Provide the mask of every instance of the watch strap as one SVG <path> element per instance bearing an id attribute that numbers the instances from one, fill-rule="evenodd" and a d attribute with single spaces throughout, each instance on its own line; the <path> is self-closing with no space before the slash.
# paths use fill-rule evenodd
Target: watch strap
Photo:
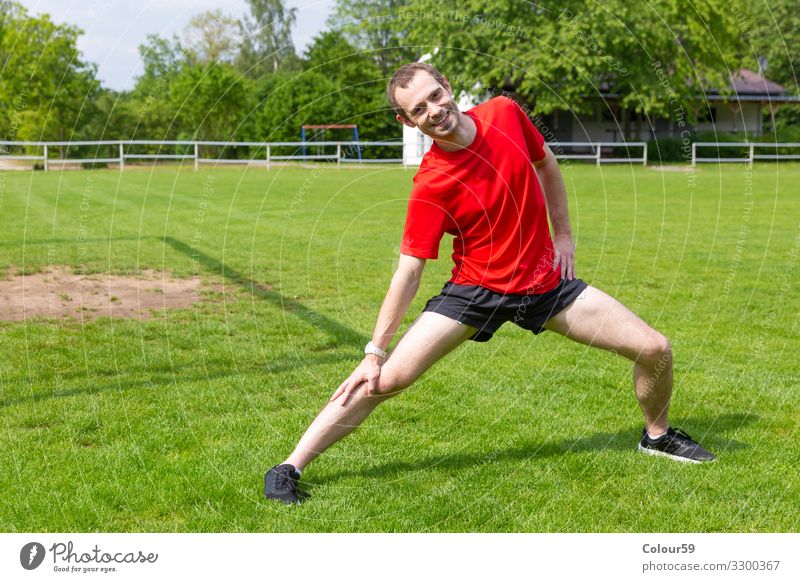
<path id="1" fill-rule="evenodd" d="M 364 354 L 371 354 L 376 355 L 381 358 L 387 358 L 387 352 L 383 350 L 376 346 L 373 342 L 369 341 L 364 349 Z"/>

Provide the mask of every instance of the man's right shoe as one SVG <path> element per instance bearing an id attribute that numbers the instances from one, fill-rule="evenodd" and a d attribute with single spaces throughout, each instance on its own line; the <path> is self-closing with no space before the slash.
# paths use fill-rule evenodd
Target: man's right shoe
<path id="1" fill-rule="evenodd" d="M 283 464 L 274 466 L 266 472 L 264 480 L 264 494 L 266 498 L 278 500 L 288 505 L 299 504 L 311 495 L 301 490 L 298 486 L 298 482 L 300 478 L 300 474 L 292 464 Z"/>
<path id="2" fill-rule="evenodd" d="M 680 429 L 674 429 L 669 426 L 667 432 L 656 439 L 651 439 L 644 428 L 638 448 L 641 452 L 652 455 L 663 456 L 679 461 L 693 463 L 701 463 L 714 461 L 716 456 L 702 447 L 685 432 Z"/>

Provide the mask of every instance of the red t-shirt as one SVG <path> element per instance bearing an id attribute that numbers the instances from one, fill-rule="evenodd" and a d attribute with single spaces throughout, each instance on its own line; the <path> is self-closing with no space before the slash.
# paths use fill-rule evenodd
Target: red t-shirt
<path id="1" fill-rule="evenodd" d="M 506 97 L 496 97 L 466 112 L 476 123 L 477 131 L 474 141 L 466 148 L 453 152 L 444 151 L 434 143 L 424 158 L 416 175 L 410 198 L 401 248 L 402 253 L 420 258 L 433 259 L 438 257 L 439 244 L 444 232 L 454 236 L 452 257 L 455 264 L 450 281 L 458 284 L 479 285 L 500 293 L 525 294 L 540 294 L 556 288 L 561 274 L 553 269 L 554 254 L 543 193 L 531 162 L 545 158 L 544 139 L 518 104 Z"/>

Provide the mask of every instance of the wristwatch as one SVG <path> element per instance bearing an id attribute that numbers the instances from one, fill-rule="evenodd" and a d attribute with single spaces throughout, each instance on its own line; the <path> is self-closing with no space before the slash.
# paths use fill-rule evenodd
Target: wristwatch
<path id="1" fill-rule="evenodd" d="M 369 341 L 364 349 L 364 354 L 371 354 L 376 355 L 381 358 L 387 358 L 387 352 L 377 347 L 373 342 Z"/>

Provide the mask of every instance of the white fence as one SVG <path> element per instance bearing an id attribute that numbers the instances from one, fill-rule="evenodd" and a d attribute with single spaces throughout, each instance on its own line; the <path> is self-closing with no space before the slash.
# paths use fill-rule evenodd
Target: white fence
<path id="1" fill-rule="evenodd" d="M 403 142 L 385 141 L 361 141 L 259 142 L 193 141 L 168 140 L 164 141 L 128 140 L 124 141 L 61 141 L 45 142 L 23 141 L 0 141 L 0 160 L 21 160 L 42 163 L 45 171 L 56 165 L 98 164 L 113 163 L 123 169 L 127 160 L 176 161 L 191 161 L 196 171 L 200 164 L 240 164 L 269 166 L 275 161 L 331 161 L 339 165 L 343 163 L 402 163 L 402 158 L 384 158 L 376 159 L 362 158 L 361 154 L 367 147 L 401 147 Z M 237 148 L 253 148 L 264 151 L 263 157 L 228 158 L 218 157 L 200 157 L 200 147 L 205 148 L 219 147 L 228 149 Z M 97 153 L 92 157 L 76 157 L 54 158 L 49 155 L 53 148 L 70 148 L 96 146 L 97 150 L 113 148 L 116 154 L 112 156 L 102 156 Z M 183 146 L 189 153 L 176 154 L 162 153 L 130 153 L 138 146 L 156 146 L 159 150 L 175 146 Z M 41 148 L 41 155 L 16 155 L 9 153 L 10 148 Z M 307 149 L 330 148 L 330 153 L 306 154 Z M 292 147 L 295 153 L 278 155 L 274 153 L 276 148 L 285 150 Z M 354 152 L 360 154 L 354 158 Z"/>
<path id="2" fill-rule="evenodd" d="M 645 142 L 549 142 L 548 145 L 558 159 L 577 160 L 593 160 L 598 166 L 602 163 L 638 163 L 647 164 L 647 152 L 648 144 Z M 603 157 L 603 148 L 613 151 L 624 147 L 630 155 L 630 149 L 642 149 L 641 157 L 636 158 L 629 155 L 623 158 L 617 157 Z M 568 154 L 563 152 L 564 147 L 569 148 L 589 149 L 592 152 L 586 154 L 578 153 Z"/>
<path id="3" fill-rule="evenodd" d="M 770 154 L 756 153 L 756 150 L 766 149 L 774 151 L 778 148 L 800 148 L 800 143 L 771 143 L 737 142 L 720 143 L 716 142 L 694 142 L 692 145 L 692 165 L 694 166 L 698 163 L 718 163 L 747 162 L 752 163 L 756 160 L 796 160 L 800 159 L 800 154 L 786 154 L 774 153 Z M 714 148 L 718 149 L 723 147 L 746 149 L 747 155 L 744 157 L 698 157 L 697 152 L 697 148 Z"/>
<path id="4" fill-rule="evenodd" d="M 115 140 L 111 141 L 58 141 L 46 142 L 24 141 L 0 141 L 0 160 L 16 160 L 42 163 L 46 172 L 53 166 L 89 164 L 117 164 L 123 170 L 126 162 L 139 160 L 191 162 L 196 171 L 200 164 L 243 164 L 270 167 L 273 162 L 300 161 L 329 161 L 339 166 L 344 163 L 404 163 L 403 156 L 395 158 L 365 158 L 360 154 L 372 147 L 403 147 L 403 141 L 375 141 L 263 142 Z M 778 148 L 800 148 L 800 143 L 696 142 L 692 144 L 692 165 L 699 163 L 753 162 L 757 160 L 800 160 L 800 154 L 777 153 Z M 646 166 L 648 159 L 648 144 L 644 142 L 549 142 L 549 146 L 559 160 L 581 160 L 592 161 L 598 165 L 605 163 L 640 163 Z M 200 157 L 201 149 L 222 148 L 229 151 L 236 148 L 256 149 L 260 154 L 240 158 L 222 157 Z M 746 148 L 747 157 L 698 157 L 697 148 L 726 148 Z M 94 157 L 50 157 L 53 149 L 86 148 L 96 146 Z M 11 148 L 33 148 L 41 151 L 35 154 L 11 154 Z M 157 147 L 156 152 L 135 153 L 144 146 Z M 162 150 L 183 147 L 183 153 L 166 153 Z M 641 157 L 632 157 L 631 150 L 641 149 Z M 613 157 L 621 149 L 625 150 L 627 157 Z M 760 153 L 765 148 L 776 153 Z M 308 149 L 317 150 L 316 154 L 307 153 Z M 108 155 L 100 155 L 101 148 L 105 150 Z M 564 148 L 573 150 L 573 153 L 566 152 Z"/>
<path id="5" fill-rule="evenodd" d="M 122 170 L 127 161 L 142 160 L 191 162 L 196 170 L 200 164 L 241 164 L 270 166 L 273 161 L 335 161 L 338 166 L 344 163 L 404 163 L 404 158 L 364 158 L 359 154 L 369 148 L 378 146 L 403 147 L 402 141 L 392 141 L 258 142 L 188 141 L 116 140 L 112 141 L 61 141 L 45 142 L 23 141 L 0 141 L 0 160 L 20 160 L 42 163 L 46 172 L 53 166 L 85 164 L 118 164 Z M 559 160 L 592 160 L 598 165 L 602 163 L 647 163 L 647 142 L 554 142 L 549 144 Z M 200 157 L 200 148 L 263 148 L 263 157 L 232 158 L 216 157 Z M 71 148 L 96 146 L 95 155 L 90 157 L 75 157 L 55 158 L 50 156 L 53 148 Z M 624 148 L 630 155 L 630 149 L 641 149 L 641 157 L 613 157 L 613 152 Z M 40 154 L 16 155 L 9 153 L 10 148 L 37 148 L 41 150 Z M 156 146 L 160 150 L 156 153 L 133 153 L 138 146 Z M 181 146 L 187 149 L 185 153 L 162 153 L 161 149 Z M 275 149 L 294 148 L 291 154 L 275 155 Z M 565 153 L 563 148 L 585 150 L 591 153 Z M 113 155 L 98 155 L 99 150 L 104 149 L 109 153 L 113 147 Z M 320 152 L 328 147 L 328 153 L 307 154 L 308 149 Z M 358 157 L 352 154 L 358 152 Z"/>

